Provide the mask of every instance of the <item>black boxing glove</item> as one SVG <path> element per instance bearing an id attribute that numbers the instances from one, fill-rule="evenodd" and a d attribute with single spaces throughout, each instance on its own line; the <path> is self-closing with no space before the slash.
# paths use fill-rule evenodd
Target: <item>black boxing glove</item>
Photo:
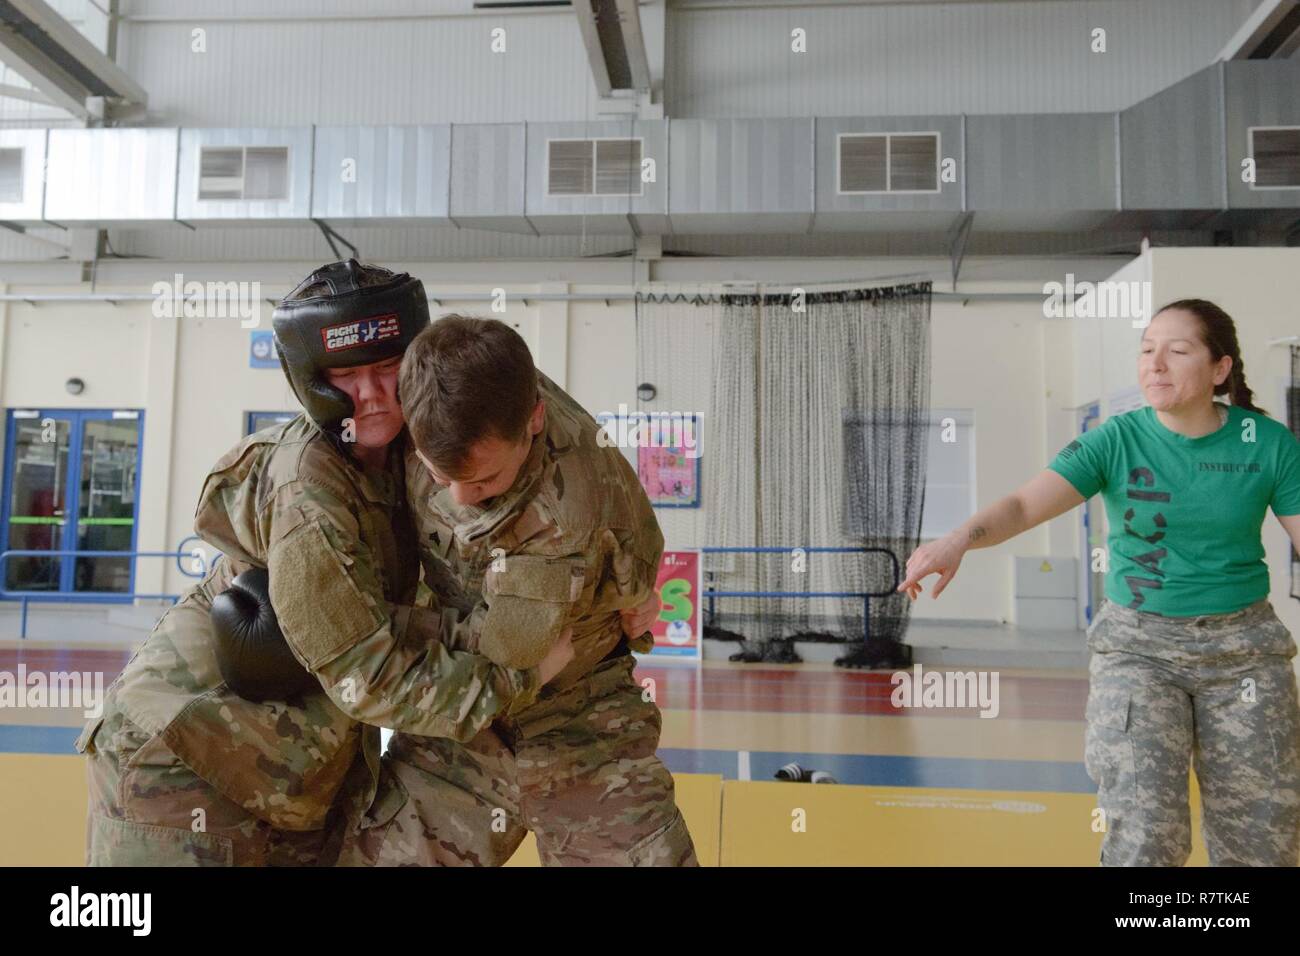
<path id="1" fill-rule="evenodd" d="M 249 701 L 283 700 L 311 690 L 321 690 L 316 677 L 295 658 L 282 633 L 269 597 L 269 575 L 266 569 L 254 568 L 240 574 L 233 579 L 229 588 L 214 598 L 210 614 L 213 627 L 218 668 L 227 685 L 239 696 Z"/>

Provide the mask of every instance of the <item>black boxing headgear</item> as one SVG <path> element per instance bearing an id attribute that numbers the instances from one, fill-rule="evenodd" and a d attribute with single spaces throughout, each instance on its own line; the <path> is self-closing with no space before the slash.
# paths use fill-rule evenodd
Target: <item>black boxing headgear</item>
<path id="1" fill-rule="evenodd" d="M 352 260 L 328 264 L 314 271 L 275 308 L 273 315 L 274 336 L 279 360 L 294 392 L 310 418 L 324 431 L 335 435 L 355 410 L 349 395 L 331 385 L 323 374 L 325 369 L 355 367 L 402 356 L 410 342 L 431 323 L 427 300 L 421 281 L 405 273 L 399 274 Z"/>

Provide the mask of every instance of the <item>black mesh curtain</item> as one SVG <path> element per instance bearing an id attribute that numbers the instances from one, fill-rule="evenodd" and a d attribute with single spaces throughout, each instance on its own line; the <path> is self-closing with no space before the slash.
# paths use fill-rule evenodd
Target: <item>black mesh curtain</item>
<path id="1" fill-rule="evenodd" d="M 717 340 L 712 405 L 716 428 L 706 493 L 710 538 L 725 546 L 778 548 L 776 554 L 736 555 L 714 582 L 719 591 L 890 593 L 870 601 L 871 644 L 900 642 L 912 602 L 893 592 L 893 565 L 883 554 L 791 554 L 795 547 L 874 547 L 887 549 L 902 566 L 919 541 L 924 496 L 930 384 L 930 283 L 805 295 L 799 312 L 790 295 L 725 296 Z M 719 599 L 716 626 L 745 635 L 749 657 L 784 659 L 771 645 L 794 638 L 862 642 L 864 602 L 857 598 Z"/>

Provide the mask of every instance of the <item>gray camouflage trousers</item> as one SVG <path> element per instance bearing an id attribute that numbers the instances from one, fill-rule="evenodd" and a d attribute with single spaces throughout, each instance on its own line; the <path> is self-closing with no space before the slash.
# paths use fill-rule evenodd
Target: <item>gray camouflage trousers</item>
<path id="1" fill-rule="evenodd" d="M 1085 760 L 1088 773 L 1096 785 L 1106 827 L 1101 850 L 1101 865 L 1182 866 L 1190 854 L 1189 767 L 1194 768 L 1202 800 L 1202 831 L 1211 865 L 1295 866 L 1300 858 L 1300 707 L 1291 659 L 1296 653 L 1295 642 L 1266 599 L 1231 614 L 1176 618 L 1133 610 L 1107 601 L 1089 628 L 1090 670 Z"/>

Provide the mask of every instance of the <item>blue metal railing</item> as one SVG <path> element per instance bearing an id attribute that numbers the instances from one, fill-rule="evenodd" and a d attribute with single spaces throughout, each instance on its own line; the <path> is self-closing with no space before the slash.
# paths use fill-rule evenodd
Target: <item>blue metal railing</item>
<path id="1" fill-rule="evenodd" d="M 856 554 L 877 553 L 886 555 L 890 559 L 893 569 L 893 584 L 890 590 L 879 592 L 817 592 L 765 591 L 719 591 L 706 587 L 710 620 L 714 619 L 716 613 L 715 598 L 861 598 L 864 605 L 864 642 L 870 638 L 870 599 L 888 597 L 895 593 L 900 582 L 898 558 L 891 550 L 877 547 L 807 547 L 795 548 L 773 547 L 704 547 L 699 549 L 703 553 L 737 553 L 752 554 L 771 553 L 792 554 L 797 551 L 805 553 L 852 553 Z M 710 571 L 710 575 L 717 573 Z"/>
<path id="2" fill-rule="evenodd" d="M 187 577 L 202 578 L 207 574 L 209 563 L 204 553 L 197 549 L 187 552 L 183 548 L 187 537 L 175 551 L 110 551 L 88 550 L 7 550 L 0 553 L 0 581 L 4 580 L 7 561 L 12 557 L 127 558 L 133 560 L 143 557 L 176 558 L 178 570 Z M 85 591 L 77 592 L 17 590 L 0 589 L 0 599 L 17 599 L 21 601 L 20 639 L 26 639 L 30 603 L 101 603 L 107 600 L 179 600 L 180 594 L 154 594 L 113 591 Z M 180 558 L 189 558 L 199 564 L 196 570 L 188 570 L 180 564 Z"/>

